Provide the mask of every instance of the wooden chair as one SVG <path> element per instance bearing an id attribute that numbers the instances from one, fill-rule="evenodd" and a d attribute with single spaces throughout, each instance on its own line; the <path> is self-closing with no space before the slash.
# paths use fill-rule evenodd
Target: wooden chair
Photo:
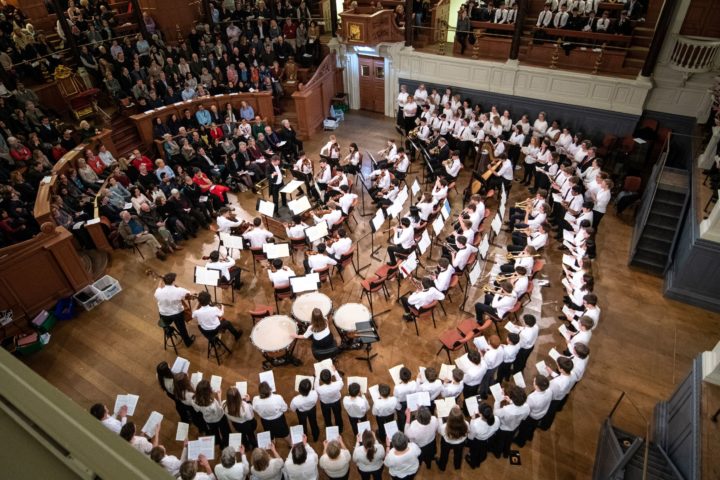
<path id="1" fill-rule="evenodd" d="M 259 320 L 260 320 L 266 317 L 275 314 L 271 306 L 263 305 L 255 305 L 253 311 L 252 309 L 249 313 L 251 317 L 254 326 Z"/>
<path id="2" fill-rule="evenodd" d="M 535 260 L 532 271 L 530 277 L 531 281 L 535 278 L 538 273 L 542 271 L 545 265 L 545 260 L 541 258 L 539 258 Z"/>
<path id="3" fill-rule="evenodd" d="M 373 278 L 369 278 L 361 281 L 360 284 L 362 288 L 360 299 L 361 301 L 364 295 L 367 299 L 372 314 L 374 315 L 374 311 L 372 294 L 380 291 L 384 294 L 386 301 L 390 298 L 389 297 L 386 286 L 386 277 L 382 276 L 376 276 Z"/>
<path id="4" fill-rule="evenodd" d="M 331 290 L 335 290 L 334 289 L 331 278 L 330 271 L 330 265 L 318 270 L 313 270 L 313 272 L 318 274 L 320 279 L 320 282 L 323 283 L 327 282 L 331 285 Z"/>
<path id="5" fill-rule="evenodd" d="M 293 257 L 293 262 L 295 262 L 295 252 L 301 252 L 307 250 L 307 242 L 305 237 L 299 238 L 294 238 L 290 237 L 290 247 L 292 251 Z"/>
<path id="6" fill-rule="evenodd" d="M 168 345 L 172 346 L 174 350 L 176 355 L 178 354 L 177 347 L 182 341 L 179 333 L 172 323 L 165 323 L 161 317 L 158 321 L 158 325 L 163 329 L 164 335 L 164 350 L 167 350 Z"/>
<path id="7" fill-rule="evenodd" d="M 601 145 L 597 147 L 597 156 L 600 158 L 606 158 L 608 154 L 614 147 L 617 140 L 617 136 L 610 134 L 606 134 L 603 139 Z"/>
<path id="8" fill-rule="evenodd" d="M 534 283 L 531 279 L 528 284 L 528 287 L 525 293 L 518 298 L 518 302 L 521 306 L 521 308 L 523 308 L 531 302 L 532 293 L 534 289 Z M 517 315 L 516 318 L 517 320 Z"/>
<path id="9" fill-rule="evenodd" d="M 294 297 L 294 293 L 290 284 L 288 283 L 287 285 L 279 286 L 274 286 L 274 297 L 276 305 L 276 311 L 280 313 L 279 305 L 279 301 L 286 299 L 290 299 Z"/>
<path id="10" fill-rule="evenodd" d="M 256 267 L 257 263 L 261 263 L 267 260 L 267 256 L 263 251 L 261 247 L 252 247 L 249 249 L 252 255 L 253 261 L 253 268 L 254 274 L 257 274 L 257 270 Z"/>
<path id="11" fill-rule="evenodd" d="M 339 267 L 343 269 L 347 268 L 347 266 L 351 264 L 357 275 L 358 271 L 357 268 L 353 260 L 355 252 L 355 248 L 354 244 L 339 260 L 337 265 L 334 266 L 334 270 L 339 274 L 344 283 L 344 279 L 342 271 Z"/>
<path id="12" fill-rule="evenodd" d="M 462 293 L 462 287 L 460 283 L 460 278 L 458 274 L 456 273 L 452 275 L 449 286 L 446 292 L 445 293 L 448 298 L 449 302 L 453 302 L 451 295 L 451 291 L 456 288 L 459 288 Z"/>
<path id="13" fill-rule="evenodd" d="M 450 352 L 455 352 L 463 348 L 468 352 L 468 342 L 472 340 L 473 336 L 467 336 L 463 334 L 456 328 L 452 328 L 445 331 L 438 337 L 441 344 L 441 347 L 436 354 L 436 358 L 443 350 L 447 353 L 448 362 L 452 363 Z"/>
<path id="14" fill-rule="evenodd" d="M 436 328 L 436 323 L 434 315 L 434 309 L 438 306 L 439 302 L 436 300 L 432 301 L 432 302 L 417 309 L 413 307 L 410 308 L 412 319 L 416 329 L 416 333 L 419 337 L 418 320 L 426 319 L 429 317 L 432 319 L 434 328 Z"/>

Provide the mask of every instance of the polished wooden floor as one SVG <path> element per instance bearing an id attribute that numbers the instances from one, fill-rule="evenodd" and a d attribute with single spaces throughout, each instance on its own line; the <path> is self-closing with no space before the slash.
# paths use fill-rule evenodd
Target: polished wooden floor
<path id="1" fill-rule="evenodd" d="M 601 324 L 592 341 L 589 369 L 550 431 L 540 432 L 532 443 L 521 450 L 522 466 L 510 466 L 506 460 L 488 459 L 479 470 L 471 471 L 465 464 L 461 472 L 447 471 L 452 478 L 509 479 L 561 479 L 590 478 L 599 426 L 623 391 L 628 395 L 615 415 L 616 426 L 642 435 L 656 402 L 669 396 L 675 385 L 686 373 L 692 359 L 701 351 L 711 349 L 720 334 L 720 316 L 663 298 L 661 292 L 662 280 L 626 267 L 631 230 L 631 218 L 618 218 L 611 212 L 605 217 L 598 239 L 598 259 L 595 264 L 596 289 L 603 309 Z M 157 310 L 152 295 L 157 284 L 143 273 L 148 266 L 160 272 L 178 272 L 178 284 L 193 289 L 193 267 L 205 263 L 200 259 L 217 244 L 211 232 L 205 231 L 197 238 L 186 243 L 184 249 L 163 263 L 153 258 L 144 261 L 127 251 L 116 252 L 108 273 L 119 280 L 124 291 L 107 303 L 57 326 L 47 349 L 26 360 L 33 369 L 83 407 L 99 401 L 112 406 L 116 393 L 133 393 L 141 395 L 135 422 L 142 424 L 151 410 L 163 412 L 162 444 L 178 456 L 182 447 L 174 440 L 177 418 L 173 405 L 160 390 L 155 379 L 155 365 L 163 359 L 172 364 L 175 354 L 162 348 L 162 332 L 157 326 Z M 420 338 L 415 335 L 414 328 L 401 320 L 401 310 L 394 295 L 389 303 L 376 296 L 375 310 L 392 309 L 378 319 L 382 340 L 374 349 L 379 355 L 373 362 L 373 373 L 355 359 L 356 351 L 339 356 L 339 366 L 349 375 L 367 375 L 371 384 L 391 381 L 386 369 L 402 362 L 413 369 L 448 361 L 444 355 L 436 358 L 438 334 L 466 316 L 456 306 L 447 302 L 448 317 L 439 314 L 437 330 L 429 324 L 421 325 Z M 246 285 L 236 296 L 235 306 L 227 309 L 227 318 L 246 331 L 229 358 L 220 366 L 205 357 L 206 342 L 201 337 L 190 349 L 180 348 L 180 355 L 191 360 L 191 370 L 223 376 L 224 387 L 237 380 L 248 380 L 253 393 L 263 358 L 247 339 L 252 325 L 247 312 L 254 303 L 273 304 L 271 288 L 264 272 L 255 276 L 244 274 Z M 559 276 L 560 253 L 554 244 L 548 251 L 546 273 L 552 285 L 543 289 L 542 329 L 538 345 L 528 364 L 532 365 L 562 340 L 557 330 L 558 301 L 562 298 Z M 336 133 L 344 153 L 349 142 L 357 142 L 361 148 L 374 152 L 383 148 L 386 137 L 394 134 L 392 122 L 383 116 L 351 112 Z M 290 401 L 295 374 L 312 374 L 312 358 L 308 344 L 301 344 L 295 351 L 305 363 L 303 367 L 282 367 L 274 369 L 280 392 Z M 349 271 L 344 282 L 335 276 L 333 292 L 327 285 L 321 290 L 332 298 L 335 308 L 347 302 L 357 302 L 360 294 L 359 278 Z M 254 216 L 254 197 L 244 193 L 239 200 L 245 218 Z M 304 147 L 314 158 L 327 137 L 320 134 Z M 352 238 L 359 239 L 369 231 L 369 224 L 361 216 Z M 362 265 L 369 263 L 370 238 L 359 243 Z M 421 469 L 419 478 L 441 478 L 437 471 Z M 510 198 L 523 199 L 527 192 L 516 185 Z M 247 252 L 238 263 L 253 271 Z M 281 313 L 290 313 L 290 301 L 281 304 Z M 453 193 L 455 212 L 460 209 L 460 199 Z M 472 289 L 468 307 L 479 294 Z M 467 172 L 459 184 L 461 191 L 467 181 Z M 533 367 L 528 367 L 526 378 L 535 373 Z M 369 272 L 381 264 L 373 260 Z M 496 243 L 505 245 L 503 233 Z M 281 455 L 288 451 L 282 444 Z"/>

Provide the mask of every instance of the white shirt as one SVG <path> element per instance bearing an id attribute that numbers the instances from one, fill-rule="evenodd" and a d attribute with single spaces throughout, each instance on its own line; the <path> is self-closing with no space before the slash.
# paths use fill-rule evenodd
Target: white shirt
<path id="1" fill-rule="evenodd" d="M 331 383 L 321 385 L 319 375 L 315 380 L 315 389 L 317 392 L 320 402 L 326 404 L 331 404 L 340 401 L 343 384 L 343 379 L 335 372 L 335 380 L 331 380 Z"/>
<path id="2" fill-rule="evenodd" d="M 502 165 L 497 173 L 497 175 L 509 181 L 513 180 L 514 168 L 513 170 L 512 162 L 507 158 L 502 164 Z"/>
<path id="3" fill-rule="evenodd" d="M 425 379 L 421 378 L 418 381 L 419 387 L 418 392 L 424 392 L 422 391 L 428 392 L 432 402 L 436 399 L 442 394 L 443 390 L 443 385 L 441 380 L 437 379 L 431 383 Z"/>
<path id="4" fill-rule="evenodd" d="M 600 213 L 605 213 L 611 197 L 611 193 L 609 189 L 600 189 L 595 195 L 595 199 L 594 210 Z"/>
<path id="5" fill-rule="evenodd" d="M 441 292 L 446 292 L 450 285 L 452 277 L 455 271 L 451 264 L 447 269 L 439 272 L 435 280 L 435 287 Z"/>
<path id="6" fill-rule="evenodd" d="M 433 200 L 435 204 L 442 202 L 447 196 L 448 188 L 447 186 L 443 186 L 441 187 L 434 187 L 432 194 Z"/>
<path id="7" fill-rule="evenodd" d="M 223 309 L 210 305 L 201 307 L 193 312 L 192 317 L 198 321 L 198 326 L 204 330 L 214 330 L 220 326 L 220 318 L 223 314 Z"/>
<path id="8" fill-rule="evenodd" d="M 193 398 L 193 407 L 197 412 L 201 413 L 204 419 L 208 423 L 216 423 L 222 420 L 225 414 L 223 408 L 218 400 L 214 398 L 210 405 L 204 406 L 197 405 Z"/>
<path id="9" fill-rule="evenodd" d="M 539 328 L 537 323 L 532 327 L 528 327 L 526 326 L 521 329 L 519 333 L 520 339 L 519 343 L 522 349 L 528 349 L 533 348 L 535 344 L 539 333 Z"/>
<path id="10" fill-rule="evenodd" d="M 308 257 L 308 263 L 310 267 L 313 271 L 321 270 L 330 265 L 337 265 L 337 261 L 334 260 L 328 256 L 323 254 L 316 254 Z"/>
<path id="11" fill-rule="evenodd" d="M 226 281 L 230 279 L 230 268 L 235 266 L 235 260 L 227 260 L 225 261 L 209 262 L 205 265 L 207 269 L 216 270 L 220 271 L 221 276 L 225 277 Z"/>
<path id="12" fill-rule="evenodd" d="M 174 477 L 179 476 L 179 473 L 183 460 L 179 459 L 173 455 L 165 455 L 159 462 L 162 467 L 169 473 Z M 187 453 L 185 448 L 183 451 L 183 456 L 185 459 Z"/>
<path id="13" fill-rule="evenodd" d="M 398 108 L 402 108 L 405 106 L 409 94 L 406 92 L 400 92 L 397 97 Z"/>
<path id="14" fill-rule="evenodd" d="M 497 431 L 499 429 L 500 423 L 499 419 L 495 417 L 493 424 L 489 425 L 484 418 L 479 416 L 471 420 L 469 424 L 468 438 L 480 441 L 485 441 L 492 437 Z"/>
<path id="15" fill-rule="evenodd" d="M 365 416 L 368 411 L 370 407 L 368 402 L 366 398 L 361 394 L 356 397 L 346 396 L 343 399 L 343 406 L 347 413 L 348 417 L 355 418 L 361 418 Z"/>
<path id="16" fill-rule="evenodd" d="M 549 388 L 544 391 L 534 390 L 527 398 L 527 404 L 530 410 L 529 415 L 533 420 L 539 420 L 543 418 L 549 409 L 550 403 L 552 400 L 552 392 Z"/>
<path id="17" fill-rule="evenodd" d="M 374 446 L 375 451 L 372 461 L 368 460 L 366 449 L 361 445 L 356 446 L 353 452 L 352 459 L 355 463 L 360 471 L 365 472 L 373 472 L 382 468 L 385 456 L 385 450 L 380 443 L 376 442 Z"/>
<path id="18" fill-rule="evenodd" d="M 307 456 L 304 463 L 297 465 L 293 462 L 292 456 L 292 452 L 290 452 L 284 464 L 285 466 L 285 480 L 318 480 L 318 455 L 310 445 L 306 444 L 305 448 Z"/>
<path id="19" fill-rule="evenodd" d="M 401 455 L 397 455 L 394 448 L 389 451 L 385 459 L 385 466 L 387 466 L 389 475 L 400 478 L 413 475 L 419 470 L 419 463 L 418 456 L 420 455 L 421 451 L 417 444 L 410 442 L 406 451 Z"/>
<path id="20" fill-rule="evenodd" d="M 398 403 L 396 407 L 399 411 L 401 407 L 400 403 L 405 402 L 408 394 L 415 393 L 417 392 L 417 382 L 412 379 L 410 382 L 397 384 L 394 388 L 393 395 L 397 399 Z"/>
<path id="21" fill-rule="evenodd" d="M 462 164 L 459 159 L 460 158 L 455 158 L 450 166 L 445 166 L 445 169 L 448 175 L 454 178 L 458 176 L 459 173 L 462 168 Z"/>
<path id="22" fill-rule="evenodd" d="M 149 455 L 153 447 L 152 443 L 148 439 L 143 436 L 134 436 L 130 442 L 133 448 L 146 455 Z"/>
<path id="23" fill-rule="evenodd" d="M 471 255 L 477 251 L 477 248 L 471 245 L 466 245 L 465 248 L 460 249 L 455 253 L 453 257 L 452 266 L 457 270 L 463 270 L 466 266 Z"/>
<path id="24" fill-rule="evenodd" d="M 242 221 L 234 221 L 230 220 L 223 216 L 217 217 L 218 232 L 223 233 L 229 233 L 232 228 L 240 226 L 242 223 Z"/>
<path id="25" fill-rule="evenodd" d="M 301 224 L 291 226 L 286 228 L 286 232 L 289 238 L 299 239 L 306 237 L 304 230 L 309 226 L 304 223 L 299 223 Z"/>
<path id="26" fill-rule="evenodd" d="M 459 444 L 464 443 L 467 438 L 467 435 L 456 439 L 454 438 L 449 438 L 446 433 L 446 423 L 439 423 L 438 426 L 437 432 L 442 436 L 446 443 L 451 444 Z M 467 422 L 465 422 L 467 427 L 469 432 L 469 426 Z"/>
<path id="27" fill-rule="evenodd" d="M 345 237 L 337 240 L 331 245 L 326 249 L 327 253 L 339 259 L 339 258 L 347 253 L 351 248 L 353 243 L 352 239 Z"/>
<path id="28" fill-rule="evenodd" d="M 295 272 L 288 267 L 284 266 L 282 268 L 274 272 L 272 270 L 268 270 L 268 276 L 274 287 L 286 286 L 289 285 L 289 277 L 295 276 Z"/>
<path id="29" fill-rule="evenodd" d="M 238 412 L 239 416 L 232 415 L 227 412 L 227 407 L 224 400 L 223 403 L 223 408 L 227 417 L 231 422 L 238 423 L 244 423 L 253 419 L 254 417 L 254 412 L 251 404 L 243 400 L 242 401 L 241 407 Z"/>
<path id="30" fill-rule="evenodd" d="M 296 395 L 291 401 L 290 406 L 291 411 L 295 411 L 306 412 L 312 409 L 317 403 L 318 399 L 318 395 L 315 390 L 311 390 L 306 397 L 300 394 Z"/>
<path id="31" fill-rule="evenodd" d="M 398 158 L 395 165 L 395 170 L 400 173 L 406 173 L 409 168 L 410 164 L 410 161 L 406 154 L 401 157 L 398 157 Z"/>
<path id="32" fill-rule="evenodd" d="M 332 178 L 331 173 L 331 169 L 329 166 L 325 166 L 324 168 L 316 179 L 316 182 L 322 184 L 327 184 L 331 179 Z"/>
<path id="33" fill-rule="evenodd" d="M 494 412 L 499 421 L 499 429 L 506 431 L 513 431 L 517 429 L 522 421 L 528 416 L 530 411 L 529 407 L 526 403 L 520 406 L 513 404 L 514 403 L 500 407 L 502 398 L 495 400 Z"/>
<path id="34" fill-rule="evenodd" d="M 403 227 L 398 227 L 395 231 L 393 238 L 393 242 L 395 245 L 399 245 L 406 249 L 411 249 L 415 245 L 414 234 L 414 229 L 410 227 L 405 228 Z"/>
<path id="35" fill-rule="evenodd" d="M 182 304 L 182 300 L 191 293 L 187 290 L 173 285 L 167 285 L 160 288 L 157 288 L 155 292 L 155 298 L 158 304 L 159 314 L 163 316 L 171 316 L 181 313 L 184 309 Z"/>
<path id="36" fill-rule="evenodd" d="M 273 238 L 273 234 L 261 227 L 255 227 L 250 230 L 244 233 L 242 237 L 250 242 L 251 248 L 260 248 L 271 238 Z"/>
<path id="37" fill-rule="evenodd" d="M 482 363 L 484 363 L 488 371 L 492 370 L 498 367 L 503 363 L 504 353 L 504 346 L 501 345 L 497 348 L 491 348 L 483 353 Z M 473 341 L 478 349 L 479 349 L 478 343 L 475 342 L 477 338 Z"/>
<path id="38" fill-rule="evenodd" d="M 539 15 L 538 20 L 536 24 L 537 27 L 547 27 L 550 23 L 553 17 L 553 13 L 549 10 L 545 11 L 544 9 Z"/>
<path id="39" fill-rule="evenodd" d="M 443 387 L 442 396 L 445 398 L 455 398 L 462 393 L 464 386 L 464 382 L 460 381 L 458 384 L 453 382 L 444 384 Z"/>
<path id="40" fill-rule="evenodd" d="M 123 425 L 125 425 L 127 421 L 127 417 L 122 417 L 120 420 L 112 416 L 108 416 L 108 417 L 100 421 L 103 425 L 114 433 L 119 434 L 121 429 Z"/>
<path id="41" fill-rule="evenodd" d="M 339 209 L 335 209 L 319 218 L 313 214 L 313 218 L 316 224 L 322 221 L 324 221 L 329 229 L 335 224 L 339 221 L 342 216 L 342 211 Z"/>
<path id="42" fill-rule="evenodd" d="M 549 390 L 552 391 L 552 399 L 557 401 L 561 400 L 568 394 L 572 387 L 574 383 L 570 375 L 562 374 L 556 377 L 555 377 L 550 380 L 550 385 Z"/>
<path id="43" fill-rule="evenodd" d="M 351 459 L 351 454 L 347 449 L 341 448 L 339 456 L 335 459 L 331 459 L 327 454 L 323 454 L 320 459 L 319 464 L 321 468 L 329 478 L 341 478 L 347 475 L 349 470 Z"/>
<path id="44" fill-rule="evenodd" d="M 406 425 L 404 432 L 410 441 L 415 443 L 421 448 L 435 441 L 439 422 L 436 416 L 432 416 L 428 425 L 423 425 L 418 420 L 414 420 L 408 425 Z"/>
<path id="45" fill-rule="evenodd" d="M 502 294 L 504 295 L 495 294 L 491 304 L 491 306 L 495 308 L 497 313 L 497 315 L 501 320 L 505 315 L 505 314 L 515 306 L 517 299 L 513 293 L 509 294 Z"/>
<path id="46" fill-rule="evenodd" d="M 345 193 L 338 199 L 338 203 L 342 210 L 343 214 L 348 214 L 350 209 L 354 201 L 359 197 L 353 193 Z"/>
<path id="47" fill-rule="evenodd" d="M 431 202 L 421 202 L 416 205 L 419 211 L 419 216 L 423 221 L 427 221 L 430 215 L 434 209 L 434 204 Z"/>
<path id="48" fill-rule="evenodd" d="M 445 299 L 445 295 L 436 288 L 431 286 L 429 289 L 416 292 L 407 297 L 408 302 L 413 308 L 419 309 L 427 305 L 436 300 L 440 301 Z"/>
<path id="49" fill-rule="evenodd" d="M 261 471 L 257 471 L 254 467 L 251 467 L 251 480 L 281 480 L 284 464 L 283 460 L 280 458 L 271 458 L 268 466 L 265 470 Z"/>
<path id="50" fill-rule="evenodd" d="M 517 354 L 520 350 L 520 346 L 518 342 L 518 344 L 505 344 L 503 347 L 503 363 L 512 363 L 515 361 Z"/>
<path id="51" fill-rule="evenodd" d="M 268 420 L 273 420 L 282 416 L 287 409 L 287 404 L 281 396 L 273 393 L 268 398 L 262 398 L 259 396 L 255 396 L 252 401 L 253 410 L 263 419 Z"/>
<path id="52" fill-rule="evenodd" d="M 481 361 L 480 364 L 475 364 L 470 362 L 467 369 L 463 369 L 464 375 L 463 381 L 465 385 L 471 386 L 475 386 L 480 384 L 487 371 L 485 363 Z"/>
<path id="53" fill-rule="evenodd" d="M 228 468 L 223 467 L 221 463 L 219 463 L 215 466 L 214 471 L 217 480 L 244 480 L 250 470 L 249 464 L 245 454 L 241 454 L 241 462 L 236 462 L 232 467 Z"/>

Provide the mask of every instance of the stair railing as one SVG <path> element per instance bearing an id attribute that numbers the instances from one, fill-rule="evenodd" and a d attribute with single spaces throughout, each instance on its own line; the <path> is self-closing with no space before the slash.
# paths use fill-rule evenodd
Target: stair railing
<path id="1" fill-rule="evenodd" d="M 626 399 L 634 409 L 645 425 L 645 434 L 643 439 L 644 443 L 643 474 L 642 479 L 646 480 L 647 476 L 649 457 L 650 435 L 650 423 L 637 405 L 625 391 L 622 391 L 619 397 L 608 416 L 608 420 L 612 423 L 613 416 L 622 402 L 622 401 Z M 624 464 L 618 464 L 615 468 L 609 478 L 614 478 L 618 471 L 624 468 Z"/>

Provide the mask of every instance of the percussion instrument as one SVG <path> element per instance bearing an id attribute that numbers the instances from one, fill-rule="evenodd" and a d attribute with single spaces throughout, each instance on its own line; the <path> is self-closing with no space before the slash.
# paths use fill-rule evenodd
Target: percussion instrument
<path id="1" fill-rule="evenodd" d="M 325 318 L 332 312 L 332 300 L 325 294 L 318 292 L 309 292 L 297 297 L 293 303 L 292 308 L 292 315 L 299 324 L 302 332 L 309 326 L 311 319 L 313 308 L 319 308 Z"/>
<path id="2" fill-rule="evenodd" d="M 339 307 L 333 314 L 333 321 L 341 336 L 356 332 L 356 324 L 359 322 L 363 322 L 370 321 L 372 317 L 370 310 L 363 304 L 357 303 L 348 303 Z"/>
<path id="3" fill-rule="evenodd" d="M 289 317 L 285 315 L 273 315 L 261 319 L 253 328 L 250 335 L 250 342 L 261 352 L 265 359 L 262 366 L 266 370 L 274 366 L 284 365 L 288 363 L 299 365 L 299 360 L 293 356 L 296 340 L 292 335 L 297 333 L 297 324 Z"/>

